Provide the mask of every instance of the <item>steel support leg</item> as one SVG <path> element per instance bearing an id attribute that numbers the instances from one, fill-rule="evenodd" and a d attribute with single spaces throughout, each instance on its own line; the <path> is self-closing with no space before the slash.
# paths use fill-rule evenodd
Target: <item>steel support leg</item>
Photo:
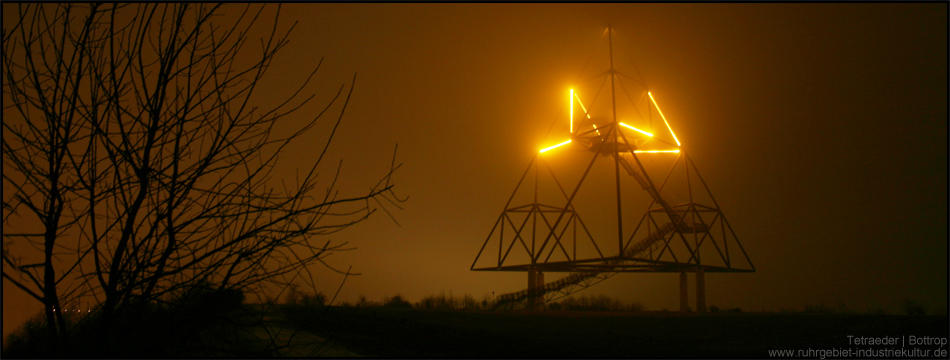
<path id="1" fill-rule="evenodd" d="M 527 310 L 532 311 L 537 311 L 537 297 L 534 296 L 537 290 L 537 271 L 532 269 L 528 271 L 527 276 L 528 274 L 528 293 Z"/>
<path id="2" fill-rule="evenodd" d="M 543 292 L 544 284 L 544 276 L 543 272 L 539 271 L 538 270 L 536 278 L 536 290 L 539 294 Z M 544 303 L 544 296 L 538 296 L 535 298 L 536 302 L 536 311 L 543 311 Z"/>
<path id="3" fill-rule="evenodd" d="M 698 267 L 696 273 L 696 296 L 697 312 L 702 313 L 706 313 L 705 291 L 705 287 L 704 272 L 702 267 Z"/>
<path id="4" fill-rule="evenodd" d="M 688 302 L 688 293 L 687 276 L 685 272 L 680 272 L 680 312 L 685 313 L 689 311 Z"/>

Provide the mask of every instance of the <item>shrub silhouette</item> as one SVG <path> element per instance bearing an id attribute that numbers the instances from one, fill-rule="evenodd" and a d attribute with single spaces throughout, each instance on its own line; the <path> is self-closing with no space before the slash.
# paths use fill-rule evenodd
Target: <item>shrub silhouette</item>
<path id="1" fill-rule="evenodd" d="M 395 308 L 412 308 L 412 304 L 401 297 L 402 296 L 398 294 L 392 297 L 384 299 L 382 307 Z"/>
<path id="2" fill-rule="evenodd" d="M 272 356 L 260 346 L 256 347 L 245 327 L 253 324 L 242 303 L 245 295 L 238 289 L 215 289 L 204 286 L 195 286 L 182 292 L 169 302 L 161 304 L 150 302 L 139 303 L 115 313 L 111 322 L 104 321 L 103 313 L 97 310 L 86 315 L 72 317 L 69 322 L 70 342 L 59 348 L 50 346 L 45 335 L 45 320 L 40 314 L 9 336 L 4 347 L 4 357 L 20 357 L 117 358 L 223 357 Z"/>
<path id="3" fill-rule="evenodd" d="M 644 311 L 643 303 L 635 302 L 625 303 L 618 299 L 611 298 L 605 295 L 598 295 L 596 296 L 568 297 L 561 301 L 548 304 L 547 306 L 549 310 L 557 311 L 561 310 L 574 311 Z"/>
<path id="4" fill-rule="evenodd" d="M 907 315 L 912 316 L 921 316 L 926 315 L 926 311 L 923 306 L 919 304 L 912 300 L 904 300 L 904 310 Z"/>

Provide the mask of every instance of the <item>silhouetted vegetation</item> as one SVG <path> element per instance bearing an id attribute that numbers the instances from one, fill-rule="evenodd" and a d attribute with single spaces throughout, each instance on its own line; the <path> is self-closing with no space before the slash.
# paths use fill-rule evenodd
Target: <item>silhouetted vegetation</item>
<path id="1" fill-rule="evenodd" d="M 12 358 L 29 357 L 47 358 L 62 355 L 54 352 L 55 347 L 48 334 L 47 322 L 45 318 L 45 312 L 40 312 L 7 336 L 3 342 L 3 356 Z M 74 324 L 74 320 L 70 319 L 63 322 L 71 328 Z"/>
<path id="2" fill-rule="evenodd" d="M 69 342 L 62 346 L 51 346 L 49 338 L 46 334 L 46 323 L 39 314 L 6 338 L 3 351 L 4 357 L 130 358 L 223 357 L 275 356 L 275 348 L 256 338 L 250 329 L 261 321 L 258 315 L 242 305 L 243 293 L 235 289 L 214 289 L 203 285 L 179 292 L 171 301 L 161 303 L 147 302 L 124 308 L 113 316 L 111 321 L 105 321 L 101 310 L 65 316 Z"/>
<path id="3" fill-rule="evenodd" d="M 739 357 L 765 358 L 769 349 L 841 346 L 842 339 L 857 329 L 868 335 L 925 333 L 929 336 L 947 336 L 946 316 L 879 316 L 875 315 L 795 312 L 786 314 L 756 313 L 732 314 L 733 310 L 722 310 L 714 315 L 682 315 L 677 312 L 548 311 L 537 313 L 394 308 L 376 306 L 372 307 L 331 307 L 325 311 L 312 311 L 290 319 L 299 327 L 333 339 L 336 343 L 364 356 L 394 358 L 626 358 L 680 357 L 695 358 Z M 451 304 L 451 296 L 428 296 L 435 303 Z"/>
<path id="4" fill-rule="evenodd" d="M 407 300 L 398 294 L 375 302 L 360 296 L 359 306 L 302 306 L 303 300 L 284 307 L 287 318 L 299 328 L 330 338 L 335 343 L 359 354 L 372 357 L 471 357 L 486 358 L 511 357 L 766 357 L 767 350 L 780 347 L 797 348 L 821 346 L 832 347 L 857 327 L 870 334 L 921 332 L 942 336 L 947 333 L 945 316 L 883 316 L 852 313 L 840 302 L 834 306 L 821 305 L 809 306 L 807 312 L 801 310 L 783 313 L 743 313 L 742 309 L 710 306 L 710 314 L 685 315 L 674 311 L 645 311 L 640 302 L 624 302 L 605 295 L 570 297 L 551 303 L 541 313 L 491 311 L 491 297 L 487 295 L 481 302 L 470 295 L 457 296 L 442 292 L 423 297 L 410 308 Z"/>
<path id="5" fill-rule="evenodd" d="M 711 305 L 708 309 L 710 313 L 726 312 L 735 313 L 740 313 L 742 312 L 741 308 L 735 308 L 729 309 L 721 308 L 715 305 Z"/>
<path id="6" fill-rule="evenodd" d="M 547 305 L 547 309 L 557 311 L 561 310 L 574 311 L 644 311 L 643 303 L 637 302 L 625 302 L 602 294 L 594 296 L 592 295 L 578 297 L 570 296 L 558 302 L 554 302 Z"/>
<path id="7" fill-rule="evenodd" d="M 443 292 L 438 295 L 430 295 L 423 297 L 420 301 L 415 304 L 415 308 L 422 309 L 451 310 L 487 310 L 488 301 L 478 301 L 470 294 L 463 295 L 462 297 L 454 297 L 451 293 L 447 295 Z"/>
<path id="8" fill-rule="evenodd" d="M 367 299 L 364 295 L 360 296 L 359 300 L 354 306 L 344 301 L 336 305 L 340 307 L 355 307 L 368 308 L 377 307 L 400 308 L 412 308 L 426 310 L 451 310 L 484 311 L 490 310 L 493 306 L 492 297 L 488 294 L 484 295 L 481 300 L 476 299 L 473 295 L 469 294 L 458 296 L 444 292 L 425 296 L 413 304 L 398 294 L 391 297 L 385 297 L 378 302 Z M 626 302 L 604 295 L 590 295 L 578 297 L 568 297 L 560 301 L 551 302 L 545 305 L 546 310 L 557 311 L 645 311 L 642 303 L 636 301 Z M 300 292 L 298 287 L 292 286 L 288 294 L 283 306 L 290 311 L 324 310 L 325 297 L 322 293 L 312 294 Z M 742 312 L 738 309 L 732 309 L 731 312 Z"/>
<path id="9" fill-rule="evenodd" d="M 282 306 L 279 307 L 281 311 L 290 318 L 306 317 L 311 315 L 314 312 L 321 312 L 326 310 L 326 298 L 324 294 L 320 292 L 313 294 L 300 291 L 298 286 L 292 285 L 288 287 L 289 292 L 285 298 Z"/>
<path id="10" fill-rule="evenodd" d="M 300 291 L 298 286 L 290 286 L 284 304 L 288 306 L 295 306 L 323 308 L 326 304 L 326 296 L 321 292 L 317 292 L 316 294 L 312 294 Z"/>
<path id="11" fill-rule="evenodd" d="M 921 316 L 926 315 L 926 311 L 924 307 L 918 303 L 910 299 L 904 301 L 903 306 L 904 311 L 907 315 L 914 316 Z"/>
<path id="12" fill-rule="evenodd" d="M 130 326 L 124 316 L 163 314 L 162 299 L 183 294 L 206 284 L 216 289 L 239 289 L 260 294 L 269 288 L 282 287 L 305 275 L 331 253 L 350 249 L 345 242 L 321 241 L 321 237 L 359 223 L 386 206 L 400 207 L 391 177 L 399 165 L 393 161 L 372 186 L 344 194 L 337 187 L 340 164 L 322 164 L 351 97 L 356 78 L 327 101 L 315 103 L 317 63 L 293 65 L 305 71 L 284 95 L 269 100 L 273 92 L 260 87 L 294 26 L 280 25 L 279 12 L 258 4 L 121 3 L 24 3 L 3 8 L 14 21 L 5 21 L 2 37 L 4 116 L 2 124 L 3 191 L 3 278 L 43 305 L 50 346 L 79 344 L 59 308 L 76 301 L 101 301 L 97 323 Z M 316 127 L 326 130 L 323 143 L 311 144 L 313 158 L 289 182 L 275 175 L 281 152 Z M 204 295 L 180 299 L 182 309 L 198 309 Z"/>
<path id="13" fill-rule="evenodd" d="M 876 307 L 868 310 L 867 313 L 869 315 L 890 315 L 891 311 L 885 308 L 881 307 Z"/>
<path id="14" fill-rule="evenodd" d="M 402 298 L 401 295 L 398 294 L 389 298 L 385 298 L 382 303 L 382 307 L 395 308 L 412 308 L 412 303 Z"/>
<path id="15" fill-rule="evenodd" d="M 805 313 L 833 314 L 847 314 L 851 312 L 847 307 L 842 301 L 838 301 L 835 306 L 828 306 L 823 303 L 816 305 L 807 305 L 803 308 Z"/>

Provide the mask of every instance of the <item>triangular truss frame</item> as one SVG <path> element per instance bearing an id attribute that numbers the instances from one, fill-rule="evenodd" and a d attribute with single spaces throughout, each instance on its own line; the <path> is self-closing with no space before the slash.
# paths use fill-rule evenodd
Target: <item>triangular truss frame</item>
<path id="1" fill-rule="evenodd" d="M 527 300 L 542 297 L 549 302 L 598 283 L 621 272 L 755 272 L 755 267 L 692 160 L 682 148 L 680 142 L 650 91 L 643 91 L 653 105 L 646 110 L 649 117 L 655 108 L 675 144 L 618 120 L 615 79 L 621 74 L 613 69 L 613 47 L 610 39 L 610 70 L 601 75 L 609 75 L 613 110 L 608 123 L 598 125 L 577 93 L 570 91 L 570 140 L 541 149 L 532 159 L 475 258 L 470 269 L 474 271 L 508 271 L 529 272 L 529 289 L 499 296 L 495 307 L 518 306 Z M 616 233 L 605 240 L 614 244 L 598 243 L 599 237 L 592 233 L 574 206 L 574 200 L 598 159 L 611 158 L 616 187 Z M 551 167 L 544 159 L 545 153 L 561 147 L 591 151 L 592 156 L 585 170 L 569 194 Z M 636 184 L 650 195 L 652 200 L 631 233 L 624 230 L 623 211 L 621 169 L 636 180 Z M 672 156 L 677 156 L 665 177 L 658 185 L 646 170 L 639 156 Z M 684 175 L 689 200 L 676 204 L 669 204 L 661 194 L 671 178 L 681 170 Z M 545 177 L 549 176 L 563 197 L 563 205 L 543 203 L 538 200 L 538 183 L 542 173 L 542 163 Z M 533 201 L 512 205 L 515 196 L 529 183 L 525 181 L 532 169 L 535 173 Z M 570 272 L 567 276 L 532 289 L 535 275 L 540 272 Z M 577 248 L 590 244 L 597 256 L 578 256 Z M 575 124 L 575 103 L 581 106 L 580 120 Z M 599 89 L 591 102 L 592 107 L 600 93 Z M 708 198 L 709 202 L 703 203 L 699 198 Z M 653 144 L 658 143 L 666 144 L 658 148 Z M 497 249 L 496 257 L 489 255 Z M 607 36 L 613 33 L 608 27 Z"/>

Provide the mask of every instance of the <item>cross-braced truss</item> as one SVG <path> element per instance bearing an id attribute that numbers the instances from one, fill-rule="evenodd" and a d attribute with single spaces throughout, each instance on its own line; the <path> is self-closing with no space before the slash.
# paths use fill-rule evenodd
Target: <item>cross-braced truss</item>
<path id="1" fill-rule="evenodd" d="M 627 118 L 640 120 L 631 124 L 618 120 L 614 80 L 624 75 L 613 69 L 611 41 L 611 70 L 604 74 L 611 79 L 612 112 L 606 117 L 594 105 L 606 82 L 605 78 L 587 108 L 578 93 L 570 89 L 570 139 L 542 149 L 531 161 L 478 253 L 470 269 L 481 271 L 568 272 L 566 277 L 532 288 L 496 297 L 496 308 L 518 308 L 537 298 L 552 301 L 584 289 L 622 272 L 754 272 L 755 268 L 692 160 L 687 155 L 651 93 L 643 86 L 639 107 L 621 82 L 621 88 L 634 105 L 625 107 L 636 115 Z M 569 165 L 548 157 L 557 151 L 592 155 L 585 167 Z M 578 168 L 585 168 L 572 187 L 565 188 L 559 177 Z M 605 189 L 602 184 L 590 185 L 593 172 L 613 178 L 613 189 Z M 653 111 L 660 115 L 664 126 L 655 127 L 668 136 L 659 136 L 651 128 Z M 615 192 L 615 200 L 609 201 L 584 201 L 610 191 Z M 589 226 L 581 215 L 588 210 L 599 226 Z M 525 181 L 534 169 L 534 186 Z M 527 199 L 514 202 L 518 194 L 528 194 Z M 668 165 L 665 177 L 657 176 Z M 561 147 L 580 151 L 553 150 Z M 644 190 L 631 193 L 630 188 Z"/>

